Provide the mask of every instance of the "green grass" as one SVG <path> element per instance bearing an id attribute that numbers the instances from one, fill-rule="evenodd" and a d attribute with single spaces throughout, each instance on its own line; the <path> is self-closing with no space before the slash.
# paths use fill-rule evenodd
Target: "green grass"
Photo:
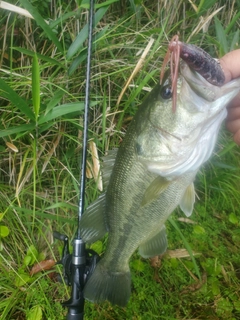
<path id="1" fill-rule="evenodd" d="M 49 278 L 50 270 L 30 277 L 29 272 L 36 261 L 53 258 L 59 260 L 61 253 L 62 245 L 52 239 L 52 230 L 58 230 L 72 238 L 76 230 L 76 221 L 79 191 L 79 181 L 82 140 L 82 116 L 86 67 L 86 30 L 88 1 L 42 1 L 40 7 L 38 1 L 21 0 L 12 4 L 24 6 L 34 17 L 33 21 L 0 8 L 0 23 L 2 32 L 0 36 L 0 93 L 2 98 L 0 102 L 1 119 L 0 126 L 0 306 L 1 320 L 24 319 L 65 319 L 66 310 L 60 304 L 69 298 L 69 288 L 55 280 L 56 274 Z M 161 257 L 158 267 L 153 268 L 149 260 L 142 260 L 136 252 L 131 261 L 133 289 L 131 299 L 126 308 L 120 308 L 106 303 L 97 305 L 86 302 L 85 319 L 143 319 L 240 319 L 239 286 L 239 272 L 240 220 L 238 211 L 240 198 L 239 189 L 240 164 L 239 151 L 227 133 L 223 131 L 214 156 L 200 171 L 196 180 L 196 189 L 199 197 L 191 219 L 194 223 L 179 221 L 182 214 L 179 209 L 172 217 L 172 223 L 167 223 L 170 250 L 189 248 L 196 253 L 195 260 L 189 258 Z M 97 18 L 94 37 L 91 85 L 91 102 L 89 136 L 96 144 L 100 155 L 119 145 L 130 121 L 147 92 L 159 79 L 160 69 L 169 39 L 176 33 L 180 33 L 180 39 L 199 45 L 216 57 L 238 47 L 239 35 L 237 23 L 240 1 L 199 1 L 193 6 L 190 2 L 178 1 L 176 7 L 172 1 L 123 1 L 97 1 Z M 138 62 L 151 37 L 155 40 L 143 64 L 118 103 L 118 97 Z M 100 193 L 93 178 L 88 178 L 86 189 L 86 205 L 90 204 Z M 93 245 L 96 250 L 104 251 L 105 240 Z M 89 167 L 93 167 L 91 154 L 89 152 Z M 208 20 L 215 11 L 215 16 Z"/>

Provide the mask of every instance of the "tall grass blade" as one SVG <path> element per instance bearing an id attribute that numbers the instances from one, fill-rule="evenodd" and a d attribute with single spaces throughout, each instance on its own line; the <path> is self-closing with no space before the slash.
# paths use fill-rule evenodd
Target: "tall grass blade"
<path id="1" fill-rule="evenodd" d="M 103 7 L 103 6 L 112 5 L 110 4 L 120 1 L 118 0 L 108 0 L 102 3 L 96 4 L 95 3 L 95 8 L 97 9 Z M 89 9 L 90 5 L 89 7 L 89 1 L 85 3 L 84 0 L 80 5 L 81 8 Z"/>
<path id="2" fill-rule="evenodd" d="M 218 0 L 201 0 L 199 5 L 198 8 L 198 13 L 197 11 L 198 16 L 204 15 L 208 9 L 212 8 L 217 1 Z"/>
<path id="3" fill-rule="evenodd" d="M 37 121 L 39 115 L 40 103 L 40 74 L 38 59 L 36 53 L 33 57 L 32 76 L 32 95 L 33 107 L 35 115 L 35 120 L 37 123 Z"/>
<path id="4" fill-rule="evenodd" d="M 194 267 L 196 273 L 199 279 L 201 279 L 201 276 L 199 268 L 197 264 L 191 248 L 189 244 L 184 236 L 176 223 L 172 218 L 173 217 L 169 217 L 168 220 L 179 234 L 183 242 L 185 247 L 187 250 L 192 260 Z"/>
<path id="5" fill-rule="evenodd" d="M 226 34 L 230 34 L 229 33 L 236 24 L 240 16 L 240 11 L 236 13 L 236 14 L 226 28 L 225 31 Z M 238 28 L 237 30 L 239 30 Z"/>
<path id="6" fill-rule="evenodd" d="M 74 41 L 69 48 L 67 54 L 67 59 L 70 60 L 82 47 L 83 49 L 83 45 L 88 36 L 88 24 L 86 24 L 80 32 Z M 109 7 L 110 6 L 106 6 L 101 8 L 95 13 L 94 20 L 94 22 L 93 29 L 97 24 L 102 18 L 105 14 Z"/>
<path id="7" fill-rule="evenodd" d="M 86 60 L 87 56 L 87 47 L 83 48 L 80 54 L 75 58 L 73 62 L 70 66 L 68 72 L 69 75 L 72 75 L 79 65 L 81 63 Z M 93 36 L 93 52 L 96 51 L 98 44 L 98 42 L 97 41 L 103 37 L 107 31 L 108 27 L 109 26 L 105 26 L 94 38 Z"/>
<path id="8" fill-rule="evenodd" d="M 231 51 L 237 49 L 239 46 L 239 30 L 238 28 L 234 35 L 231 43 L 230 50 Z"/>
<path id="9" fill-rule="evenodd" d="M 20 0 L 20 3 L 29 11 L 36 21 L 38 25 L 42 28 L 48 37 L 55 45 L 61 53 L 64 53 L 63 47 L 53 31 L 52 30 L 39 13 L 37 9 L 27 0 Z"/>
<path id="10" fill-rule="evenodd" d="M 50 63 L 50 65 L 57 65 L 63 68 L 65 68 L 65 67 L 62 63 L 57 60 L 45 55 L 40 54 L 30 50 L 24 48 L 18 47 L 12 47 L 12 49 L 29 56 L 34 57 L 36 55 L 39 60 L 45 61 Z"/>
<path id="11" fill-rule="evenodd" d="M 54 107 L 49 113 L 45 115 L 45 114 L 40 116 L 39 119 L 38 123 L 39 125 L 49 121 L 60 117 L 64 115 L 70 114 L 75 112 L 79 112 L 83 110 L 84 108 L 84 102 L 76 102 L 74 103 L 69 103 Z M 98 104 L 100 102 L 93 102 L 92 101 L 91 106 L 94 106 Z"/>
<path id="12" fill-rule="evenodd" d="M 220 51 L 220 56 L 222 56 L 226 53 L 228 52 L 228 46 L 226 34 L 224 29 L 221 23 L 217 17 L 215 15 L 214 19 L 216 32 L 217 39 L 219 43 Z"/>
<path id="13" fill-rule="evenodd" d="M 4 1 L 0 1 L 0 8 L 2 9 L 9 10 L 9 11 L 17 13 L 17 14 L 25 16 L 29 18 L 33 18 L 31 14 L 28 11 L 17 6 L 16 6 Z"/>
<path id="14" fill-rule="evenodd" d="M 0 137 L 4 137 L 9 136 L 13 134 L 19 134 L 24 132 L 28 133 L 35 129 L 35 123 L 28 123 L 30 124 L 26 124 L 12 127 L 5 129 L 0 130 Z"/>
<path id="15" fill-rule="evenodd" d="M 62 15 L 62 16 L 55 20 L 50 22 L 49 25 L 51 29 L 57 28 L 55 27 L 62 24 L 63 24 L 64 21 L 76 15 L 76 12 L 72 11 L 70 12 L 68 12 Z"/>
<path id="16" fill-rule="evenodd" d="M 24 114 L 30 119 L 33 120 L 35 120 L 35 116 L 33 112 L 26 101 L 19 96 L 4 80 L 0 79 L 0 88 L 1 96 L 5 98 L 11 102 L 14 105 Z"/>
<path id="17" fill-rule="evenodd" d="M 223 155 L 227 154 L 231 151 L 236 147 L 236 143 L 232 141 L 229 141 L 228 144 L 225 145 L 223 149 L 224 150 L 222 150 L 218 152 L 218 156 L 221 158 Z"/>
<path id="18" fill-rule="evenodd" d="M 49 110 L 51 110 L 55 107 L 56 107 L 59 102 L 60 102 L 63 97 L 65 93 L 64 91 L 60 89 L 60 90 L 57 91 L 51 99 L 47 105 L 46 109 L 44 113 L 45 115 L 51 111 Z"/>

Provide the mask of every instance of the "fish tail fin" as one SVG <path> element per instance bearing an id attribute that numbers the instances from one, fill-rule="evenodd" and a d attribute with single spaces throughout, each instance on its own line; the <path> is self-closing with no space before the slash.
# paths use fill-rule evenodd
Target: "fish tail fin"
<path id="1" fill-rule="evenodd" d="M 126 271 L 122 271 L 114 272 L 107 269 L 104 264 L 104 259 L 97 264 L 96 268 L 93 273 L 90 277 L 85 286 L 84 291 L 84 298 L 92 302 L 98 303 L 107 300 L 114 305 L 118 305 L 124 307 L 127 303 L 130 297 L 131 291 L 131 283 L 130 270 Z"/>

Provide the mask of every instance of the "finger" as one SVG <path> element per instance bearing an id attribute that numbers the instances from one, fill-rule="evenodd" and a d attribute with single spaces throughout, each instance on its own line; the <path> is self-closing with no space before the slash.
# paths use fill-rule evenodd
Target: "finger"
<path id="1" fill-rule="evenodd" d="M 234 134 L 233 139 L 234 140 L 236 144 L 240 145 L 240 130 L 239 130 Z"/>
<path id="2" fill-rule="evenodd" d="M 231 105 L 227 110 L 228 110 L 227 121 L 231 121 L 236 119 L 240 119 L 240 101 L 235 107 L 232 100 Z"/>
<path id="3" fill-rule="evenodd" d="M 231 108 L 233 108 L 240 107 L 240 93 L 232 100 L 231 101 L 229 105 L 229 109 L 228 109 L 230 113 Z"/>
<path id="4" fill-rule="evenodd" d="M 225 75 L 225 83 L 226 83 L 233 79 L 240 77 L 240 58 L 239 60 L 240 54 L 240 49 L 238 49 L 228 53 L 219 60 Z"/>
<path id="5" fill-rule="evenodd" d="M 235 119 L 237 120 L 227 121 L 226 122 L 226 128 L 231 132 L 235 134 L 236 133 L 240 130 L 240 119 Z"/>

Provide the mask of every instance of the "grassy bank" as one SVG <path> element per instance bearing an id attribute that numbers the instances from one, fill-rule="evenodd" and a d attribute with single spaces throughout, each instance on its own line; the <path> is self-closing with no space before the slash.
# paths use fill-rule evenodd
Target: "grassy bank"
<path id="1" fill-rule="evenodd" d="M 52 238 L 53 229 L 65 233 L 72 239 L 76 230 L 76 221 L 79 192 L 79 182 L 83 124 L 82 120 L 85 84 L 87 43 L 88 1 L 32 1 L 23 0 L 10 2 L 29 11 L 34 18 L 29 18 L 5 9 L 0 8 L 0 72 L 1 110 L 0 151 L 0 312 L 2 320 L 23 319 L 65 319 L 66 310 L 60 304 L 69 298 L 69 288 L 56 280 L 56 272 L 48 271 L 30 275 L 31 269 L 37 262 L 51 259 L 60 260 L 62 246 Z M 155 261 L 143 260 L 135 253 L 131 261 L 133 288 L 131 299 L 126 308 L 114 307 L 107 303 L 97 305 L 86 302 L 86 319 L 240 319 L 239 286 L 239 248 L 240 244 L 239 217 L 239 149 L 223 129 L 216 150 L 210 162 L 203 167 L 197 176 L 196 189 L 199 198 L 190 219 L 184 219 L 180 210 L 175 212 L 168 224 L 169 253 Z M 95 22 L 92 65 L 89 138 L 101 157 L 109 149 L 119 146 L 131 119 L 146 94 L 159 79 L 160 69 L 167 47 L 167 42 L 177 33 L 182 41 L 194 43 L 208 51 L 212 56 L 221 56 L 239 46 L 239 17 L 240 1 L 183 1 L 121 1 L 97 1 Z M 93 161 L 94 155 L 89 150 L 86 196 L 86 206 L 101 193 L 95 178 L 98 174 Z M 105 240 L 96 243 L 93 248 L 100 253 L 104 252 Z M 189 246 L 195 254 L 195 261 L 191 259 L 187 250 Z M 54 271 L 62 271 L 59 265 Z M 125 84 L 131 79 L 123 92 Z"/>

